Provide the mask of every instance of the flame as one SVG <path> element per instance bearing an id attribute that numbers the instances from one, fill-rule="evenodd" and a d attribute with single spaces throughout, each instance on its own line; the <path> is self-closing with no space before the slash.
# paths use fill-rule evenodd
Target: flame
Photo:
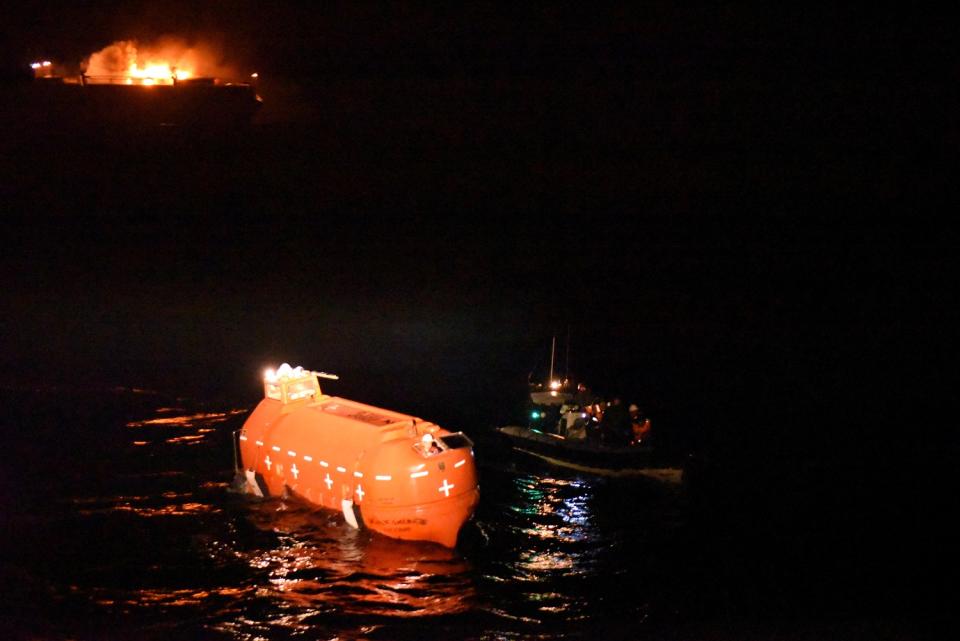
<path id="1" fill-rule="evenodd" d="M 211 71 L 214 65 L 207 63 L 206 57 L 200 50 L 189 47 L 178 41 L 169 41 L 155 46 L 146 46 L 132 40 L 116 42 L 91 55 L 86 62 L 86 77 L 95 82 L 99 82 L 150 85 L 168 85 L 197 76 L 201 67 L 205 65 Z"/>
<path id="2" fill-rule="evenodd" d="M 155 63 L 149 64 L 142 68 L 135 62 L 130 64 L 127 73 L 129 78 L 134 79 L 140 79 L 142 84 L 153 84 L 164 83 L 168 80 L 172 83 L 173 80 L 184 80 L 189 78 L 193 75 L 191 71 L 176 68 L 168 63 Z"/>

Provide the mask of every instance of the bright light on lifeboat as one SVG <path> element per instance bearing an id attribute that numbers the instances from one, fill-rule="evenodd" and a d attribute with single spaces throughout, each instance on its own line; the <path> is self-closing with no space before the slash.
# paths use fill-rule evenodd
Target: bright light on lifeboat
<path id="1" fill-rule="evenodd" d="M 311 374 L 301 366 L 292 367 L 287 363 L 283 363 L 276 371 L 271 368 L 266 369 L 264 373 L 264 378 L 266 382 L 276 382 L 282 379 L 301 378 Z"/>
<path id="2" fill-rule="evenodd" d="M 251 78 L 255 79 L 259 77 L 259 74 L 256 72 L 252 73 L 250 75 Z"/>
<path id="3" fill-rule="evenodd" d="M 47 60 L 46 60 L 41 63 L 43 67 L 48 67 L 52 65 L 51 61 Z"/>
<path id="4" fill-rule="evenodd" d="M 30 64 L 31 68 L 35 70 L 40 68 L 42 66 L 40 62 L 34 62 Z"/>
<path id="5" fill-rule="evenodd" d="M 560 388 L 561 384 L 562 383 L 558 380 L 552 380 L 550 383 L 550 387 L 552 390 L 556 390 Z"/>

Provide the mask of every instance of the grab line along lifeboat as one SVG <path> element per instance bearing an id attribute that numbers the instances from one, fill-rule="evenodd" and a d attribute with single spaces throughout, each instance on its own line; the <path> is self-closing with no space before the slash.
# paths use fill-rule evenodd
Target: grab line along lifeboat
<path id="1" fill-rule="evenodd" d="M 454 548 L 460 528 L 471 516 L 480 498 L 471 440 L 461 432 L 451 432 L 419 418 L 321 393 L 319 378 L 337 377 L 284 364 L 275 372 L 269 369 L 264 375 L 264 397 L 246 421 L 238 436 L 242 469 L 237 481 L 244 492 L 258 496 L 295 496 L 309 503 L 342 512 L 346 521 L 355 528 L 365 527 L 395 539 L 433 541 Z"/>

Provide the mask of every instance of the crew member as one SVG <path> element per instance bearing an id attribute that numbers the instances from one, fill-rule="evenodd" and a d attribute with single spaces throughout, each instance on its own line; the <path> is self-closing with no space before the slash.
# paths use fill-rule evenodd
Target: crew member
<path id="1" fill-rule="evenodd" d="M 440 453 L 441 449 L 431 434 L 427 433 L 422 436 L 422 445 L 424 453 L 430 455 Z"/>
<path id="2" fill-rule="evenodd" d="M 605 444 L 616 447 L 628 446 L 632 438 L 632 434 L 630 424 L 630 418 L 627 410 L 623 405 L 620 398 L 615 397 L 606 409 L 604 413 L 602 424 L 603 438 Z"/>
<path id="3" fill-rule="evenodd" d="M 629 413 L 631 422 L 632 434 L 632 439 L 631 444 L 636 445 L 642 444 L 649 439 L 651 431 L 651 423 L 649 418 L 644 417 L 638 406 L 632 403 L 629 408 Z"/>

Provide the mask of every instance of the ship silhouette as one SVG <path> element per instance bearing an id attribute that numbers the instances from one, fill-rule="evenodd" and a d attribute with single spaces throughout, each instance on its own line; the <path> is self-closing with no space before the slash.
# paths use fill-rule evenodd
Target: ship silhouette
<path id="1" fill-rule="evenodd" d="M 161 84 L 125 83 L 113 78 L 82 76 L 78 78 L 44 77 L 18 83 L 8 90 L 8 108 L 3 116 L 9 126 L 58 130 L 64 129 L 81 131 L 105 127 L 159 127 L 163 126 L 220 130 L 250 125 L 263 103 L 254 86 L 249 83 L 227 82 L 215 77 L 201 77 Z"/>

